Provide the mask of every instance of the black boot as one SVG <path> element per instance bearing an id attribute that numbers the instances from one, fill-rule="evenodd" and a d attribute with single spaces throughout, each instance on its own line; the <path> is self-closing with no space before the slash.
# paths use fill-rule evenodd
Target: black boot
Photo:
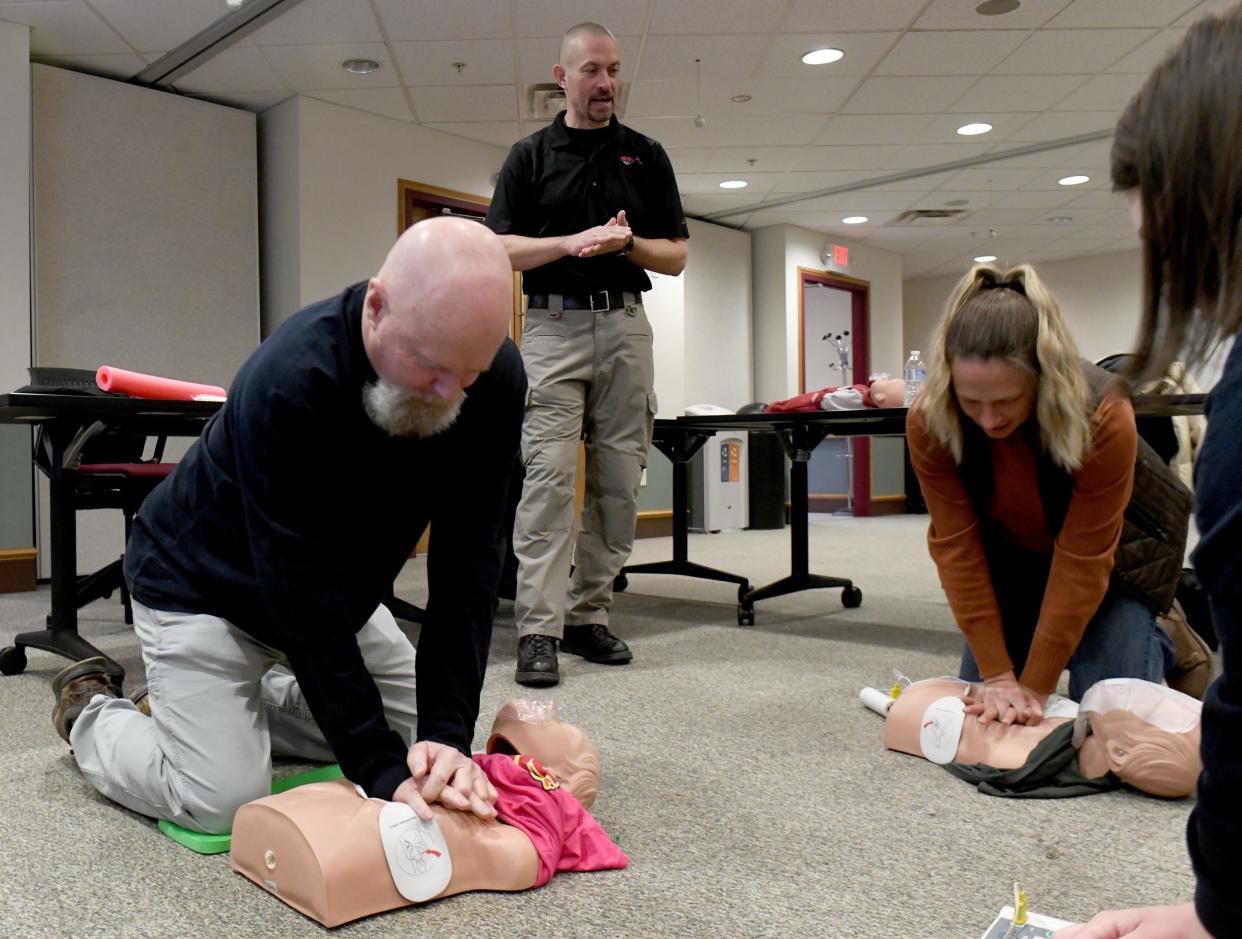
<path id="1" fill-rule="evenodd" d="M 549 636 L 538 634 L 530 634 L 520 638 L 519 642 L 515 680 L 520 684 L 532 687 L 550 687 L 559 683 L 559 673 L 557 655 L 558 640 Z"/>
<path id="2" fill-rule="evenodd" d="M 563 641 L 559 644 L 562 651 L 584 657 L 588 662 L 618 665 L 629 663 L 634 656 L 626 643 L 611 633 L 605 626 L 598 624 L 565 626 Z"/>

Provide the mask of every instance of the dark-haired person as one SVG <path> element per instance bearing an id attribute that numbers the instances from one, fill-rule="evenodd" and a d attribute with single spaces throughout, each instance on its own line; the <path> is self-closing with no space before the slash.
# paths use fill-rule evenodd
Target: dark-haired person
<path id="1" fill-rule="evenodd" d="M 1191 364 L 1202 361 L 1219 340 L 1235 339 L 1207 407 L 1208 426 L 1195 468 L 1196 518 L 1200 539 L 1192 559 L 1207 592 L 1220 644 L 1222 670 L 1203 701 L 1201 754 L 1204 767 L 1188 829 L 1189 850 L 1197 881 L 1194 903 L 1103 913 L 1086 924 L 1059 931 L 1058 939 L 1198 939 L 1242 936 L 1242 908 L 1236 895 L 1242 863 L 1242 614 L 1242 346 L 1235 338 L 1242 320 L 1242 58 L 1242 4 L 1192 25 L 1181 44 L 1156 68 L 1128 106 L 1115 130 L 1111 170 L 1114 187 L 1126 193 L 1144 243 L 1145 305 L 1136 369 L 1142 375 L 1157 375 L 1179 353 Z"/>
<path id="2" fill-rule="evenodd" d="M 1138 439 L 1131 401 L 1114 377 L 1081 359 L 1054 299 L 1029 265 L 1003 271 L 986 265 L 975 267 L 955 288 L 932 342 L 928 380 L 908 415 L 909 454 L 931 517 L 927 541 L 955 618 L 967 641 L 959 677 L 983 685 L 966 710 L 982 722 L 1039 723 L 1046 699 L 1068 666 L 1070 696 L 1076 700 L 1096 682 L 1110 678 L 1137 678 L 1159 683 L 1177 667 L 1176 644 L 1156 620 L 1171 606 L 1183 560 L 1191 499 L 1168 466 Z"/>

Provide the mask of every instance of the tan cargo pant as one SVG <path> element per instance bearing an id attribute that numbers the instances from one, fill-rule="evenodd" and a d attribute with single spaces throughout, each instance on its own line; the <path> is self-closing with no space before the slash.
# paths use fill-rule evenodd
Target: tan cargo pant
<path id="1" fill-rule="evenodd" d="M 564 625 L 609 624 L 613 580 L 630 556 L 635 532 L 638 487 L 651 441 L 656 404 L 651 329 L 641 302 L 606 311 L 531 309 L 527 312 L 521 348 L 529 385 L 521 442 L 526 476 L 515 520 L 513 547 L 519 566 L 514 607 L 520 636 L 539 634 L 562 638 Z M 577 544 L 572 541 L 578 440 L 584 440 L 586 457 L 585 498 Z M 553 294 L 548 303 L 554 308 L 560 299 Z"/>

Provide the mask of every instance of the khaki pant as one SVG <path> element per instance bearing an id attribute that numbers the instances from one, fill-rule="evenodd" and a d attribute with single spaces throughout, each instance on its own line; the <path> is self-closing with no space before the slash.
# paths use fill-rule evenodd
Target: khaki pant
<path id="1" fill-rule="evenodd" d="M 169 820 L 196 832 L 228 833 L 234 813 L 244 803 L 271 794 L 272 754 L 326 762 L 335 760 L 280 652 L 261 643 L 227 621 L 214 616 L 153 610 L 133 601 L 134 627 L 141 645 L 152 717 L 141 714 L 130 700 L 95 695 L 74 724 L 70 736 L 79 769 L 100 793 L 138 813 Z M 381 695 L 388 724 L 410 744 L 416 734 L 415 649 L 382 604 L 356 635 L 359 649 Z"/>
<path id="2" fill-rule="evenodd" d="M 515 610 L 520 635 L 539 634 L 562 638 L 564 625 L 608 624 L 613 581 L 632 551 L 637 511 L 637 491 L 651 441 L 656 404 L 651 329 L 641 302 L 606 311 L 530 309 L 527 313 L 521 349 L 530 386 L 522 434 L 522 456 L 527 475 L 515 519 L 513 546 L 519 564 Z M 585 442 L 586 464 L 585 499 L 576 547 L 572 538 L 578 439 Z"/>

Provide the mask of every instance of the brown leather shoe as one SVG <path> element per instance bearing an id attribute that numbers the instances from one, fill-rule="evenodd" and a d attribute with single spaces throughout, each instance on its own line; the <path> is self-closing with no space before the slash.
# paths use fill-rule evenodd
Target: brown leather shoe
<path id="1" fill-rule="evenodd" d="M 1190 626 L 1179 603 L 1175 601 L 1168 613 L 1159 617 L 1158 621 L 1171 638 L 1176 658 L 1175 666 L 1165 675 L 1167 685 L 1201 701 L 1212 678 L 1212 662 L 1210 646 Z"/>
<path id="2" fill-rule="evenodd" d="M 53 724 L 58 733 L 66 742 L 70 742 L 70 732 L 74 723 L 88 702 L 98 693 L 111 697 L 118 697 L 117 693 L 109 681 L 106 669 L 106 660 L 102 657 L 93 657 L 68 666 L 53 678 L 52 690 L 57 702 L 52 716 Z"/>

